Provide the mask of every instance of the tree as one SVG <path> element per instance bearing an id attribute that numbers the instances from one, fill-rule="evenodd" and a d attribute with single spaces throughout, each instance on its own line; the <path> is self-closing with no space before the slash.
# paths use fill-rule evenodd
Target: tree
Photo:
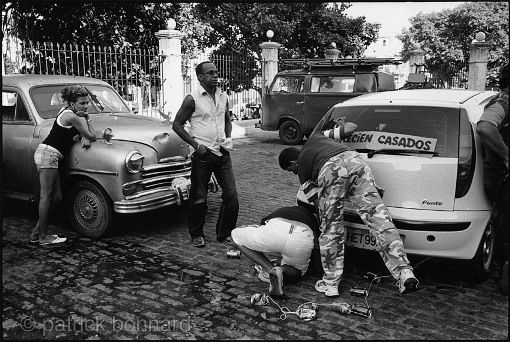
<path id="1" fill-rule="evenodd" d="M 497 84 L 497 74 L 500 67 L 508 62 L 509 58 L 508 52 L 509 44 L 508 30 L 509 26 L 509 2 L 468 2 L 454 8 L 428 14 L 420 13 L 410 19 L 411 25 L 408 31 L 404 29 L 399 37 L 403 43 L 402 58 L 407 61 L 414 43 L 420 43 L 422 48 L 425 52 L 425 65 L 430 72 L 440 76 L 445 82 L 466 66 L 469 60 L 471 43 L 477 32 L 484 32 L 487 36 L 487 41 L 490 45 L 488 68 L 488 84 Z"/>
<path id="2" fill-rule="evenodd" d="M 214 28 L 209 41 L 216 47 L 216 51 L 229 51 L 234 55 L 239 54 L 250 56 L 254 62 L 261 61 L 262 57 L 259 45 L 267 40 L 266 34 L 267 30 L 272 30 L 275 34 L 274 40 L 281 44 L 280 58 L 289 58 L 297 56 L 301 58 L 324 58 L 323 51 L 331 42 L 335 42 L 340 52 L 342 57 L 361 57 L 368 46 L 377 39 L 379 24 L 365 23 L 365 16 L 354 19 L 347 18 L 343 12 L 351 5 L 347 3 L 336 3 L 332 4 L 317 2 L 285 3 L 200 3 L 195 6 L 194 10 L 198 19 Z M 237 89 L 257 88 L 250 82 L 243 84 L 243 80 L 239 79 L 233 82 Z"/>

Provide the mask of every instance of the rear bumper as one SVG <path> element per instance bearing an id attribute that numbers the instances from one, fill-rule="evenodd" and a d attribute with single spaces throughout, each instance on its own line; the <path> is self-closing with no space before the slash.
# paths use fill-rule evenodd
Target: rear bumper
<path id="1" fill-rule="evenodd" d="M 457 259 L 472 259 L 475 255 L 482 237 L 483 232 L 490 218 L 491 211 L 450 211 L 450 212 L 393 208 L 389 207 L 388 209 L 395 224 L 403 240 L 406 253 L 423 256 Z M 357 228 L 368 228 L 360 220 L 355 211 L 345 208 L 345 225 Z"/>
<path id="2" fill-rule="evenodd" d="M 162 188 L 152 191 L 141 192 L 137 198 L 126 200 L 122 200 L 114 202 L 114 210 L 116 213 L 127 214 L 138 213 L 150 211 L 164 207 L 174 205 L 181 205 L 189 199 L 189 188 L 179 188 L 181 187 L 174 188 L 170 186 L 168 187 Z M 209 192 L 218 192 L 218 184 L 214 176 L 212 176 L 208 188 Z"/>

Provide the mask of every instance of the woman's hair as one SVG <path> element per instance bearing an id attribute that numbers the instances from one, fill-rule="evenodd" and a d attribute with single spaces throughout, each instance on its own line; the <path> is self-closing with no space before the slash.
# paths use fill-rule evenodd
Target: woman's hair
<path id="1" fill-rule="evenodd" d="M 85 89 L 78 85 L 72 85 L 67 87 L 66 87 L 61 90 L 61 98 L 69 104 L 76 102 L 79 97 L 84 97 L 88 96 L 88 92 Z"/>

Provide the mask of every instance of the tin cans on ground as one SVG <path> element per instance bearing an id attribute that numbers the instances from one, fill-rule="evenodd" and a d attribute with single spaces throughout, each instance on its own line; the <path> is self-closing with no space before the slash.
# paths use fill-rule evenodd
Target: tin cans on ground
<path id="1" fill-rule="evenodd" d="M 251 304 L 256 305 L 268 305 L 269 303 L 269 301 L 266 294 L 256 293 L 253 295 L 252 295 L 250 300 Z"/>
<path id="2" fill-rule="evenodd" d="M 351 311 L 351 305 L 347 303 L 339 302 L 337 303 L 333 303 L 332 306 L 333 311 L 343 314 L 349 314 Z"/>
<path id="3" fill-rule="evenodd" d="M 240 259 L 241 253 L 239 250 L 236 250 L 232 249 L 227 251 L 227 257 L 230 258 L 236 259 Z"/>

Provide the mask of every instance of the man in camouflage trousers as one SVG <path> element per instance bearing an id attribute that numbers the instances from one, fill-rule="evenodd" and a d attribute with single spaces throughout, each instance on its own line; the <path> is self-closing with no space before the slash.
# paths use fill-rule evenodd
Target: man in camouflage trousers
<path id="1" fill-rule="evenodd" d="M 301 185 L 310 180 L 318 185 L 316 189 L 308 189 L 307 198 L 311 201 L 316 201 L 319 212 L 321 234 L 319 238 L 322 265 L 324 269 L 324 277 L 315 284 L 316 290 L 328 296 L 339 296 L 338 285 L 341 279 L 343 272 L 345 240 L 343 219 L 344 201 L 348 199 L 357 209 L 358 213 L 370 230 L 372 235 L 376 237 L 378 249 L 386 266 L 396 280 L 401 294 L 417 291 L 418 282 L 404 250 L 403 243 L 387 209 L 382 200 L 371 170 L 359 153 L 321 133 L 317 133 L 306 142 L 301 151 L 295 147 L 288 147 L 280 153 L 279 162 L 282 169 L 295 173 L 299 178 Z"/>

